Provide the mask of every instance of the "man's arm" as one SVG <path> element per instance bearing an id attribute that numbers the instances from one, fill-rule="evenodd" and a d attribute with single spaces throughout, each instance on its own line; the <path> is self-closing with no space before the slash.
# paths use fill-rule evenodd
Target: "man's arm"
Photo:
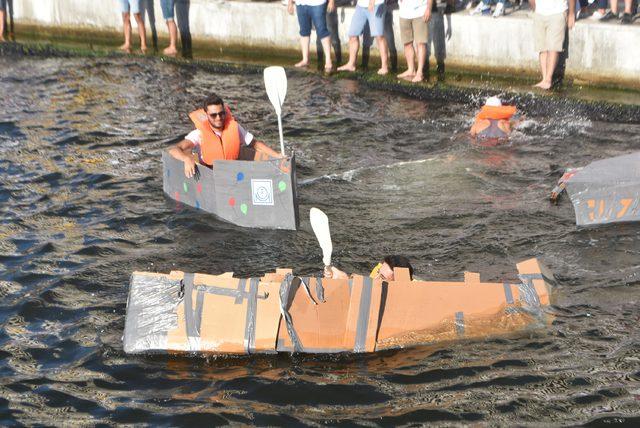
<path id="1" fill-rule="evenodd" d="M 255 150 L 259 152 L 263 153 L 272 158 L 282 158 L 281 154 L 275 151 L 261 141 L 259 141 L 254 138 L 250 145 L 249 146 Z"/>
<path id="2" fill-rule="evenodd" d="M 535 12 L 536 8 L 536 4 L 535 0 L 529 0 L 529 4 L 532 11 Z"/>
<path id="3" fill-rule="evenodd" d="M 178 160 L 182 161 L 184 164 L 184 170 L 185 176 L 189 178 L 193 177 L 195 170 L 195 162 L 193 156 L 191 152 L 195 145 L 191 140 L 184 139 L 172 147 L 168 151 L 171 156 Z"/>

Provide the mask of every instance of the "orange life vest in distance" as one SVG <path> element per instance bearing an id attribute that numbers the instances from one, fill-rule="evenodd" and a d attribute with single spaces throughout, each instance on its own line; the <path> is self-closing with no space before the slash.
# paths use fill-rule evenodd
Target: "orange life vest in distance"
<path id="1" fill-rule="evenodd" d="M 217 160 L 238 160 L 241 145 L 238 124 L 234 118 L 228 106 L 225 105 L 226 114 L 223 129 L 220 136 L 214 132 L 208 120 L 207 115 L 204 109 L 195 110 L 188 115 L 197 129 L 201 132 L 200 157 L 201 161 L 210 166 Z"/>
<path id="2" fill-rule="evenodd" d="M 471 135 L 483 138 L 507 138 L 511 130 L 510 120 L 517 111 L 516 106 L 488 106 L 484 105 L 476 116 L 475 121 L 471 129 Z"/>

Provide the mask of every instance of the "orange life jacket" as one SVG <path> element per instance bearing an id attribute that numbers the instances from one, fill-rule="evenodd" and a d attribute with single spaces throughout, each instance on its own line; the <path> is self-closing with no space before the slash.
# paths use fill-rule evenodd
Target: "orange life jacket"
<path id="1" fill-rule="evenodd" d="M 470 131 L 472 136 L 483 138 L 507 138 L 511 131 L 510 120 L 517 110 L 515 106 L 488 106 L 484 105 L 476 116 L 475 121 Z"/>
<path id="2" fill-rule="evenodd" d="M 201 133 L 202 137 L 200 147 L 200 159 L 207 165 L 211 166 L 215 160 L 238 160 L 241 145 L 238 124 L 234 118 L 228 106 L 225 106 L 226 115 L 225 116 L 224 126 L 220 137 L 214 132 L 208 120 L 206 112 L 202 109 L 191 112 L 189 116 L 196 127 Z"/>

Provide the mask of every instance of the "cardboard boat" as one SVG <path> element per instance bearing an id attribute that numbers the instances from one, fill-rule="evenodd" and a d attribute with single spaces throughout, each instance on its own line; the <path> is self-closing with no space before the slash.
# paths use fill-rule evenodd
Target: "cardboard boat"
<path id="1" fill-rule="evenodd" d="M 163 171 L 163 189 L 166 195 L 180 203 L 209 212 L 228 222 L 245 227 L 297 230 L 299 224 L 295 170 L 295 156 L 275 159 L 262 157 L 252 149 L 243 147 L 240 154 L 240 160 L 231 161 L 227 160 L 215 161 L 212 169 L 196 163 L 197 171 L 193 178 L 185 178 L 183 162 L 174 158 L 167 152 L 162 153 Z"/>
<path id="2" fill-rule="evenodd" d="M 640 221 L 640 152 L 634 153 L 596 161 L 584 167 L 567 169 L 552 191 L 550 199 L 555 203 L 565 189 L 574 207 L 577 226 L 589 226 L 620 222 Z"/>
<path id="3" fill-rule="evenodd" d="M 134 272 L 131 277 L 123 341 L 125 352 L 130 354 L 188 352 L 224 354 L 244 354 L 289 352 L 312 353 L 363 353 L 464 338 L 480 338 L 508 334 L 551 321 L 545 310 L 551 303 L 552 275 L 536 258 L 517 263 L 518 280 L 495 283 L 482 282 L 478 273 L 465 272 L 463 282 L 410 281 L 408 269 L 395 269 L 395 281 L 388 282 L 356 275 L 347 280 L 294 276 L 290 269 L 278 269 L 259 278 L 234 278 L 231 273 L 216 275 L 195 274 L 176 271 L 166 274 Z"/>

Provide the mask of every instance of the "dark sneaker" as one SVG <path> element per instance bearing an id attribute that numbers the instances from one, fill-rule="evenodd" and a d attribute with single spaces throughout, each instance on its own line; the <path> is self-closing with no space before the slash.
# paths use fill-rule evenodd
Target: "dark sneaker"
<path id="1" fill-rule="evenodd" d="M 618 18 L 617 15 L 616 15 L 610 11 L 608 11 L 598 20 L 601 21 L 608 21 L 612 19 L 616 19 Z"/>
<path id="2" fill-rule="evenodd" d="M 587 18 L 590 16 L 589 10 L 585 7 L 586 8 L 581 8 L 577 15 L 576 20 L 586 19 Z"/>
<path id="3" fill-rule="evenodd" d="M 632 22 L 632 15 L 628 13 L 624 13 L 622 16 L 621 20 L 621 24 L 631 24 Z"/>

